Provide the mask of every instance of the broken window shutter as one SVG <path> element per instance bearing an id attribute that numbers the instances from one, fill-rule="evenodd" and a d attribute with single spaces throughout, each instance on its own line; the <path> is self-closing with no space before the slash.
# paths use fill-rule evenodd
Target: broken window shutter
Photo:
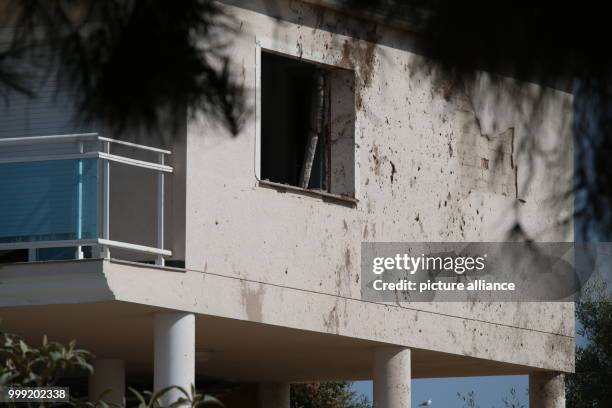
<path id="1" fill-rule="evenodd" d="M 303 163 L 300 175 L 299 186 L 303 188 L 308 188 L 309 184 L 314 160 L 317 148 L 318 140 L 321 134 L 323 127 L 325 103 L 325 77 L 323 72 L 319 71 L 316 80 L 317 88 L 316 86 L 314 109 L 315 115 L 314 113 L 313 123 L 311 124 L 305 151 Z"/>

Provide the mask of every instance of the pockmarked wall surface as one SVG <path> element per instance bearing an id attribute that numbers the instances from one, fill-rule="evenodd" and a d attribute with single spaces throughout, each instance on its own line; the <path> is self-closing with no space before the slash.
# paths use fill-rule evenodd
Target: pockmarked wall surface
<path id="1" fill-rule="evenodd" d="M 361 299 L 360 254 L 361 242 L 504 241 L 512 231 L 543 241 L 572 240 L 571 201 L 559 198 L 571 187 L 572 157 L 570 146 L 564 141 L 571 141 L 571 94 L 482 73 L 474 86 L 458 89 L 441 75 L 434 63 L 416 51 L 413 34 L 354 19 L 318 6 L 295 1 L 277 2 L 277 7 L 266 7 L 267 2 L 228 2 L 226 9 L 237 21 L 241 31 L 229 49 L 233 71 L 246 91 L 251 112 L 244 116 L 243 131 L 234 138 L 202 116 L 189 122 L 187 132 L 186 268 L 236 278 L 246 281 L 242 302 L 264 304 L 259 317 L 272 313 L 275 303 L 268 284 L 338 297 L 333 307 L 320 313 L 320 319 L 332 326 L 342 324 L 343 319 L 361 319 L 349 314 L 342 299 Z M 354 144 L 355 204 L 262 185 L 259 179 L 259 53 L 261 49 L 353 71 L 355 76 L 354 103 Z M 419 303 L 395 303 L 388 307 L 425 311 L 574 337 L 573 305 L 565 303 Z M 527 152 L 552 151 L 553 162 Z"/>

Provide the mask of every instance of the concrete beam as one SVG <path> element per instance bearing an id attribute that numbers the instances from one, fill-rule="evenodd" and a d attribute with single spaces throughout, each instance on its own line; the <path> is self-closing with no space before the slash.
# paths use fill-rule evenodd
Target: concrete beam
<path id="1" fill-rule="evenodd" d="M 263 323 L 271 325 L 331 334 L 417 349 L 454 354 L 553 371 L 573 372 L 574 337 L 542 331 L 486 321 L 491 312 L 476 313 L 477 319 L 416 309 L 425 306 L 413 304 L 409 307 L 365 302 L 356 298 L 340 298 L 328 294 L 233 278 L 189 270 L 182 273 L 169 273 L 165 270 L 112 261 L 105 263 L 104 272 L 117 300 L 166 308 L 178 309 L 199 314 Z M 564 310 L 541 308 L 535 314 L 558 312 L 569 320 L 572 308 Z M 508 301 L 498 305 L 513 316 L 523 316 L 524 311 L 509 313 L 513 307 Z M 467 307 L 469 303 L 440 302 L 433 305 L 447 304 L 458 309 Z M 413 325 L 397 327 L 387 322 L 413 322 Z M 532 311 L 539 306 L 525 307 L 525 302 L 515 307 Z M 449 332 L 462 341 L 448 342 Z M 389 318 L 382 320 L 377 318 L 383 314 Z M 529 343 L 529 349 L 521 347 Z M 551 352 L 551 343 L 556 347 Z M 478 310 L 477 304 L 471 306 Z"/>

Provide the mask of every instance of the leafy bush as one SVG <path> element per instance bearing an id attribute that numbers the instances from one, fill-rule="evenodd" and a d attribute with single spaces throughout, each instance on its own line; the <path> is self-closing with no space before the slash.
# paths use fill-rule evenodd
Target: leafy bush
<path id="1" fill-rule="evenodd" d="M 355 391 L 350 388 L 351 383 L 343 381 L 336 381 L 332 382 L 323 382 L 299 384 L 291 384 L 291 408 L 371 408 L 370 402 L 363 396 L 360 397 Z"/>
<path id="2" fill-rule="evenodd" d="M 45 335 L 40 348 L 29 346 L 23 339 L 15 335 L 6 333 L 0 333 L 0 388 L 9 386 L 30 387 L 46 387 L 57 386 L 60 381 L 68 376 L 87 375 L 93 374 L 94 370 L 91 362 L 95 355 L 85 350 L 76 348 L 76 342 L 72 341 L 66 346 L 57 342 L 49 342 Z M 142 392 L 129 388 L 135 402 L 129 405 L 141 408 L 168 408 L 189 407 L 210 408 L 223 406 L 219 401 L 212 397 L 198 393 L 192 386 L 191 394 L 182 388 L 175 386 L 171 386 L 154 393 L 148 391 Z M 68 405 L 77 408 L 108 408 L 116 406 L 104 402 L 105 392 L 95 401 L 89 401 L 85 399 L 78 399 L 71 396 Z M 28 408 L 33 407 L 57 406 L 59 403 L 26 403 L 20 402 L 6 404 L 10 407 Z M 184 396 L 169 404 L 162 403 L 163 396 L 177 388 Z"/>
<path id="3" fill-rule="evenodd" d="M 70 375 L 89 374 L 93 373 L 93 368 L 90 363 L 93 358 L 92 354 L 85 350 L 77 349 L 74 340 L 66 346 L 56 342 L 49 342 L 45 335 L 40 348 L 31 347 L 24 340 L 12 334 L 2 333 L 0 349 L 0 386 L 11 385 L 17 385 L 27 387 L 55 386 L 60 379 Z"/>

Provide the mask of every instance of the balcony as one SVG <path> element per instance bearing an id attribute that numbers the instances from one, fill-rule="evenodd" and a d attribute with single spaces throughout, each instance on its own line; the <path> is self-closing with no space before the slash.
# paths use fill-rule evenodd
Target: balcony
<path id="1" fill-rule="evenodd" d="M 26 137 L 0 139 L 0 254 L 22 254 L 16 260 L 41 261 L 58 259 L 109 258 L 114 250 L 131 260 L 142 260 L 162 265 L 173 253 L 164 246 L 164 223 L 165 177 L 174 170 L 166 164 L 170 151 L 100 136 L 95 133 Z M 137 219 L 145 220 L 138 225 Z"/>

